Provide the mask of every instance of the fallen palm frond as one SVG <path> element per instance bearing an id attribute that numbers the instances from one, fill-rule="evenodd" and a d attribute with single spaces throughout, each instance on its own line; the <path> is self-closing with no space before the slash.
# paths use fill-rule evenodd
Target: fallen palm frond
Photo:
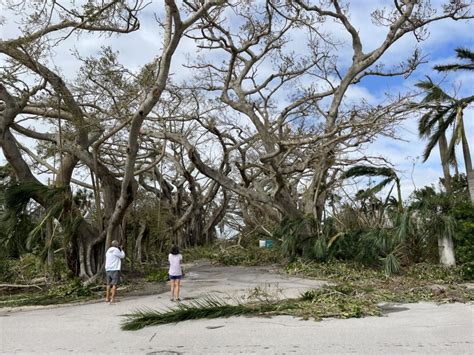
<path id="1" fill-rule="evenodd" d="M 305 319 L 313 319 L 318 320 L 329 317 L 343 318 L 360 317 L 372 315 L 380 315 L 381 311 L 374 300 L 367 299 L 351 288 L 345 288 L 329 286 L 318 290 L 309 290 L 296 299 L 268 299 L 258 302 L 230 304 L 217 297 L 208 296 L 200 300 L 196 300 L 188 304 L 178 304 L 175 308 L 164 311 L 158 311 L 150 309 L 143 309 L 127 315 L 122 325 L 122 330 L 137 330 L 149 326 L 166 324 L 195 319 L 202 319 L 225 318 L 244 315 L 248 316 L 291 315 Z"/>
<path id="2" fill-rule="evenodd" d="M 210 319 L 246 315 L 257 315 L 282 311 L 286 308 L 275 302 L 264 302 L 244 304 L 240 303 L 236 304 L 229 304 L 218 297 L 208 296 L 202 299 L 194 300 L 189 303 L 179 303 L 175 308 L 164 311 L 158 311 L 146 308 L 139 310 L 134 313 L 126 315 L 126 319 L 122 325 L 122 330 L 137 330 L 148 326 L 175 323 L 182 321 L 196 319 Z"/>

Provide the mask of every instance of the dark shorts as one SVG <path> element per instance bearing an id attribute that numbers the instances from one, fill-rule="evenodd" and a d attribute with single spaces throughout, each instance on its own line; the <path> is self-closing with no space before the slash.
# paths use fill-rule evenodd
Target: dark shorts
<path id="1" fill-rule="evenodd" d="M 182 279 L 182 275 L 169 275 L 169 279 L 172 280 L 180 280 Z"/>
<path id="2" fill-rule="evenodd" d="M 106 279 L 107 285 L 116 285 L 119 283 L 120 279 L 120 271 L 118 270 L 114 270 L 116 271 L 106 271 Z"/>

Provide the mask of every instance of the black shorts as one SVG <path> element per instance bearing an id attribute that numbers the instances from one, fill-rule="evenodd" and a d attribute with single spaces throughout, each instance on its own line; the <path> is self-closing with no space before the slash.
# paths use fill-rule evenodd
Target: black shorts
<path id="1" fill-rule="evenodd" d="M 119 283 L 120 279 L 120 272 L 119 270 L 115 270 L 113 271 L 106 271 L 106 279 L 107 285 L 116 285 Z"/>

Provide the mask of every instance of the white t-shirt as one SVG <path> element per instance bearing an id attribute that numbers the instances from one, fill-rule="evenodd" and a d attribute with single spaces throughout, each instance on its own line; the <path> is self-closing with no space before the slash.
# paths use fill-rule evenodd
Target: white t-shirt
<path id="1" fill-rule="evenodd" d="M 125 256 L 125 252 L 124 251 L 120 251 L 117 247 L 111 247 L 107 250 L 106 255 L 105 271 L 116 271 L 121 269 L 121 258 L 122 260 Z"/>
<path id="2" fill-rule="evenodd" d="M 170 253 L 168 259 L 169 257 L 169 265 L 170 263 L 169 271 L 169 275 L 174 276 L 181 276 L 182 274 L 181 263 L 182 259 L 182 255 L 180 254 L 172 254 Z"/>

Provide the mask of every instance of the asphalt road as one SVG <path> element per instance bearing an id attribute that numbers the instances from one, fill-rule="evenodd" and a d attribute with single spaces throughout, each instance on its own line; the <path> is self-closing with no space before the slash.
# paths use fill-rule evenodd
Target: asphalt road
<path id="1" fill-rule="evenodd" d="M 120 330 L 122 315 L 139 308 L 147 307 L 164 309 L 171 306 L 168 293 L 123 299 L 113 306 L 101 302 L 38 308 L 8 309 L 0 310 L 0 352 L 5 353 L 39 353 L 50 354 L 85 353 L 194 354 L 324 354 L 330 353 L 387 354 L 415 353 L 420 354 L 474 354 L 474 308 L 472 304 L 448 304 L 440 305 L 424 303 L 395 306 L 391 312 L 382 317 L 373 317 L 346 320 L 330 319 L 319 322 L 301 320 L 288 316 L 281 316 L 270 318 L 238 317 L 223 319 L 190 321 L 167 325 L 150 327 L 138 331 L 128 332 Z M 244 297 L 255 289 L 281 293 L 289 297 L 297 296 L 301 291 L 321 286 L 324 282 L 282 276 L 262 268 L 221 267 L 215 268 L 208 265 L 201 265 L 191 269 L 183 283 L 182 298 L 191 299 L 212 293 L 228 299 Z"/>

